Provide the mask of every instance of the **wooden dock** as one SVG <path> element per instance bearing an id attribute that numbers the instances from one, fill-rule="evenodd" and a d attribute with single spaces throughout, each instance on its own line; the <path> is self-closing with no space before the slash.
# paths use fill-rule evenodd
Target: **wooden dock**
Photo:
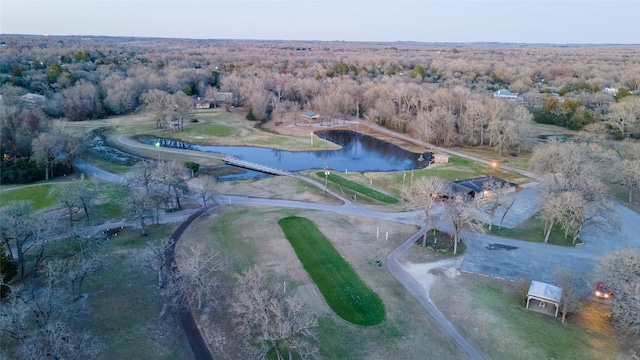
<path id="1" fill-rule="evenodd" d="M 274 175 L 289 176 L 293 174 L 287 171 L 266 166 L 238 159 L 234 157 L 228 156 L 222 159 L 226 164 L 235 166 L 247 169 L 261 172 Z"/>

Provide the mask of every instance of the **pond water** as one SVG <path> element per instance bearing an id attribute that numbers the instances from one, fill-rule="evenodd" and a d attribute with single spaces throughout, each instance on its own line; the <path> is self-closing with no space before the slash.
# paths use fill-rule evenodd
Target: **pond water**
<path id="1" fill-rule="evenodd" d="M 395 145 L 364 134 L 346 130 L 330 130 L 315 133 L 317 136 L 342 146 L 340 150 L 331 150 L 296 152 L 249 146 L 209 146 L 190 144 L 185 142 L 145 135 L 137 138 L 143 143 L 152 145 L 159 141 L 162 147 L 180 148 L 229 155 L 243 160 L 293 172 L 312 169 L 322 169 L 326 166 L 335 171 L 377 172 L 396 171 L 424 168 L 431 162 L 432 153 L 417 154 L 405 150 Z"/>

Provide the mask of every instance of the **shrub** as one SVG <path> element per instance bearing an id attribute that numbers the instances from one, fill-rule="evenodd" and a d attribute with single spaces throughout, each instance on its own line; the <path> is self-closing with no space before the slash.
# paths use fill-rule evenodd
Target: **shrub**
<path id="1" fill-rule="evenodd" d="M 28 183 L 45 179 L 44 178 L 44 169 L 42 165 L 25 157 L 19 158 L 13 161 L 4 161 L 0 162 L 0 171 L 1 175 L 0 180 L 0 184 Z"/>
<path id="2" fill-rule="evenodd" d="M 252 121 L 256 121 L 256 118 L 254 114 L 253 113 L 252 109 L 249 109 L 249 111 L 246 116 L 246 119 Z"/>

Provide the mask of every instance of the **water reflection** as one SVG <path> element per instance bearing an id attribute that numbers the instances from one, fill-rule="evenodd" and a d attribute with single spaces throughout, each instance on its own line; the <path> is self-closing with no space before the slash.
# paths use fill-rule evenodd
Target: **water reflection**
<path id="1" fill-rule="evenodd" d="M 330 130 L 315 133 L 317 136 L 342 146 L 340 150 L 330 150 L 295 152 L 265 148 L 245 146 L 210 146 L 196 145 L 177 140 L 153 137 L 145 135 L 138 138 L 143 143 L 152 145 L 159 141 L 162 147 L 186 149 L 228 155 L 248 161 L 293 172 L 312 169 L 322 169 L 327 163 L 329 168 L 335 171 L 377 172 L 396 171 L 424 168 L 431 162 L 432 153 L 418 154 L 407 151 L 391 143 L 363 134 L 346 130 Z"/>

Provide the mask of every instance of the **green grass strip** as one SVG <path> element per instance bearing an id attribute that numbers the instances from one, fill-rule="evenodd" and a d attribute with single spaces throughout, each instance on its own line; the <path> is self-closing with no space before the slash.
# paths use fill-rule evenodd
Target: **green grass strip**
<path id="1" fill-rule="evenodd" d="M 378 201 L 389 204 L 395 204 L 399 202 L 399 200 L 393 197 L 370 188 L 363 185 L 346 179 L 342 177 L 336 175 L 332 173 L 328 176 L 328 180 L 336 184 L 347 188 L 371 198 Z M 315 174 L 321 178 L 325 178 L 324 171 L 320 171 Z"/>
<path id="2" fill-rule="evenodd" d="M 34 204 L 33 205 L 35 210 L 38 210 L 52 206 L 55 202 L 55 199 L 47 197 L 53 184 L 54 183 L 45 183 L 43 184 L 27 185 L 8 190 L 2 191 L 0 194 L 0 206 L 5 206 L 9 201 L 28 200 L 32 200 Z"/>
<path id="3" fill-rule="evenodd" d="M 318 287 L 332 310 L 343 319 L 354 324 L 368 326 L 379 324 L 385 320 L 385 310 L 384 305 L 378 295 L 365 284 L 351 266 L 343 258 L 319 229 L 309 219 L 292 216 L 282 219 L 278 222 L 295 251 L 304 268 Z"/>

